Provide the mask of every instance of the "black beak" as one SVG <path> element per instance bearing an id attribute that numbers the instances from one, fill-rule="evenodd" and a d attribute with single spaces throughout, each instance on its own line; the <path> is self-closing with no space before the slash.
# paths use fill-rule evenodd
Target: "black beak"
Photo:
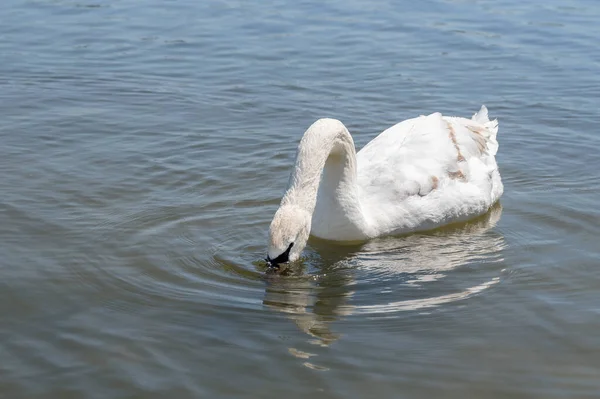
<path id="1" fill-rule="evenodd" d="M 290 244 L 286 250 L 286 251 L 281 254 L 272 260 L 268 255 L 265 259 L 268 267 L 279 268 L 279 264 L 288 262 L 289 260 L 289 254 L 294 244 L 295 243 L 290 243 Z"/>
<path id="2" fill-rule="evenodd" d="M 268 255 L 265 259 L 266 263 L 267 263 L 267 267 L 272 268 L 279 268 L 279 266 L 278 265 L 273 263 L 271 259 L 270 259 Z"/>

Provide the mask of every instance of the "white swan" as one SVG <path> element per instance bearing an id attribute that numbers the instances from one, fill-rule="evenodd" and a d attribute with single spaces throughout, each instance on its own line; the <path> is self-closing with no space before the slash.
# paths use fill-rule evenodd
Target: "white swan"
<path id="1" fill-rule="evenodd" d="M 336 241 L 357 241 L 384 235 L 398 234 L 434 228 L 451 222 L 462 221 L 485 213 L 499 198 L 504 191 L 495 158 L 498 147 L 496 136 L 498 128 L 497 120 L 489 121 L 487 108 L 483 106 L 472 118 L 446 117 L 438 113 L 407 120 L 388 128 L 357 153 L 350 133 L 340 121 L 333 119 L 319 119 L 308 128 L 298 146 L 295 167 L 291 175 L 288 188 L 270 225 L 267 262 L 272 265 L 297 260 L 306 245 L 309 235 Z"/>

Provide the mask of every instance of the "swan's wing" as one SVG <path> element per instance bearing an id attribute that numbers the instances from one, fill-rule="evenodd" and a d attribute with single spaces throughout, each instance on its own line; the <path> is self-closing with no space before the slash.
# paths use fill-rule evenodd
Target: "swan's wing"
<path id="1" fill-rule="evenodd" d="M 388 197 L 400 200 L 409 196 L 418 195 L 425 195 L 441 183 L 447 176 L 460 173 L 459 163 L 460 159 L 454 145 L 448 125 L 439 113 L 407 120 L 393 126 L 382 133 L 365 146 L 357 155 L 359 185 L 366 197 Z"/>
<path id="2" fill-rule="evenodd" d="M 493 155 L 498 147 L 495 138 L 498 125 L 488 121 L 486 111 L 484 115 L 475 114 L 474 119 L 444 117 L 438 113 L 407 120 L 389 128 L 369 143 L 357 154 L 358 172 L 358 183 L 363 204 L 368 212 L 379 214 L 379 218 L 384 218 L 387 212 L 390 220 L 399 220 L 398 211 L 415 218 L 414 224 L 422 223 L 417 212 L 430 212 L 426 219 L 437 219 L 436 212 L 442 215 L 462 206 L 459 202 L 472 200 L 489 202 L 491 188 L 491 172 L 497 168 Z M 481 193 L 487 192 L 487 201 Z M 443 193 L 446 198 L 439 198 Z"/>

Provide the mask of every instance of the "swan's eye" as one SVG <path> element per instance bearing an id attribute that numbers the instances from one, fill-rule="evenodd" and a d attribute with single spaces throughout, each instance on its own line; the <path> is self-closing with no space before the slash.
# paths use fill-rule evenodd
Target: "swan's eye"
<path id="1" fill-rule="evenodd" d="M 289 254 L 294 244 L 293 241 L 284 252 L 275 258 L 271 260 L 268 254 L 266 260 L 270 267 L 271 266 L 276 266 L 281 263 L 284 263 L 289 261 Z"/>

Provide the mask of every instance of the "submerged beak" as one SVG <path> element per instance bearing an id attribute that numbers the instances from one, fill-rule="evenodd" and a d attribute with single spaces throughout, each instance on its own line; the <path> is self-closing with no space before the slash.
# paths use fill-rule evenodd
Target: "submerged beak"
<path id="1" fill-rule="evenodd" d="M 285 263 L 289 261 L 289 254 L 294 244 L 292 241 L 284 252 L 275 258 L 273 259 L 270 258 L 268 254 L 266 258 L 265 258 L 268 267 L 270 267 L 279 268 L 279 264 L 281 263 Z"/>
<path id="2" fill-rule="evenodd" d="M 266 263 L 267 263 L 267 267 L 272 268 L 279 268 L 278 264 L 273 262 L 273 259 L 272 261 L 268 255 L 265 259 Z"/>

